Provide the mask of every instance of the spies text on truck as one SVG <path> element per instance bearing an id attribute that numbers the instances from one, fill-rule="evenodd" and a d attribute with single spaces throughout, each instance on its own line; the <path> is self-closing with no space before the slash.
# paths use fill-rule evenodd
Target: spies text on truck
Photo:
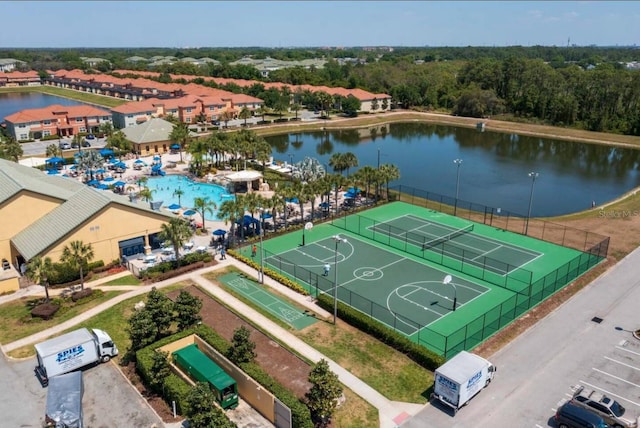
<path id="1" fill-rule="evenodd" d="M 36 373 L 43 385 L 48 385 L 48 378 L 70 372 L 82 367 L 99 362 L 107 362 L 112 357 L 118 355 L 118 349 L 108 334 L 102 330 L 94 329 L 90 332 L 87 328 L 82 328 L 35 345 L 37 360 Z"/>
<path id="2" fill-rule="evenodd" d="M 478 393 L 491 382 L 496 371 L 496 367 L 491 363 L 485 359 L 477 355 L 462 351 L 440 367 L 435 372 L 435 381 L 434 392 L 432 396 L 453 409 L 454 414 L 462 407 L 468 403 L 470 399 Z"/>

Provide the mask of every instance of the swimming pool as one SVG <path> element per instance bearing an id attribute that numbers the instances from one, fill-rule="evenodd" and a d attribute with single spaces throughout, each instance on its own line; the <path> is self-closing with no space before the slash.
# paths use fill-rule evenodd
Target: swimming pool
<path id="1" fill-rule="evenodd" d="M 173 204 L 179 204 L 178 197 L 175 192 L 178 188 L 184 192 L 180 199 L 180 205 L 184 208 L 189 209 L 194 207 L 194 198 L 198 197 L 207 198 L 215 203 L 218 208 L 225 199 L 234 199 L 234 195 L 228 194 L 224 187 L 213 184 L 195 182 L 182 175 L 168 175 L 166 176 L 149 178 L 148 186 L 153 192 L 153 201 L 163 201 L 163 207 L 167 207 Z M 206 220 L 219 220 L 217 210 L 213 209 L 213 216 L 209 213 L 206 214 Z"/>

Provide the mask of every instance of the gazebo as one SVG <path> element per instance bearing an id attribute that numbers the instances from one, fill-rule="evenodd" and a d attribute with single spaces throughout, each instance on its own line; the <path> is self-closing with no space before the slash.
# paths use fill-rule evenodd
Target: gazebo
<path id="1" fill-rule="evenodd" d="M 233 183 L 233 192 L 245 192 L 250 193 L 253 191 L 259 190 L 262 183 L 263 177 L 262 173 L 252 170 L 243 170 L 228 175 L 225 177 Z"/>

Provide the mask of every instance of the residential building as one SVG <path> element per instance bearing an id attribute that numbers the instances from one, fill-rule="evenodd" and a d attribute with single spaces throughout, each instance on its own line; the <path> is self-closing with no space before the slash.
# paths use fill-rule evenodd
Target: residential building
<path id="1" fill-rule="evenodd" d="M 102 123 L 112 123 L 112 115 L 109 111 L 86 105 L 71 106 L 53 105 L 44 108 L 23 110 L 5 117 L 6 126 L 10 135 L 18 141 L 22 141 L 56 135 L 64 137 L 85 133 L 96 133 Z"/>
<path id="2" fill-rule="evenodd" d="M 21 67 L 26 66 L 26 62 L 18 60 L 11 58 L 0 58 L 0 72 L 10 72 L 16 70 L 16 69 Z"/>
<path id="3" fill-rule="evenodd" d="M 35 257 L 50 257 L 53 262 L 58 262 L 64 247 L 73 241 L 81 241 L 92 246 L 95 261 L 102 260 L 107 264 L 122 257 L 145 252 L 149 248 L 160 248 L 158 236 L 162 226 L 173 216 L 169 213 L 151 210 L 149 204 L 131 202 L 124 196 L 92 188 L 74 179 L 48 175 L 37 169 L 0 159 L 0 217 L 3 221 L 3 226 L 0 230 L 0 258 L 8 260 L 12 268 L 0 272 L 0 293 L 17 290 L 24 280 L 20 268 Z"/>
<path id="4" fill-rule="evenodd" d="M 41 85 L 41 79 L 37 71 L 32 71 L 22 72 L 18 71 L 11 71 L 13 72 L 0 73 L 0 87 L 9 87 L 32 86 L 37 86 Z"/>
<path id="5" fill-rule="evenodd" d="M 101 58 L 80 57 L 81 60 L 90 67 L 94 67 L 101 63 L 106 63 L 110 65 L 111 63 L 107 59 Z"/>

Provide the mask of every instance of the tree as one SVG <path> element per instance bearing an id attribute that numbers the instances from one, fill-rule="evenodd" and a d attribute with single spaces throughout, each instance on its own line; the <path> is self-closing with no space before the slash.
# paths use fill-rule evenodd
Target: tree
<path id="1" fill-rule="evenodd" d="M 158 329 L 153 320 L 150 313 L 145 308 L 134 312 L 128 321 L 127 333 L 129 333 L 131 344 L 131 351 L 135 356 L 135 351 L 139 350 L 155 342 L 158 335 Z"/>
<path id="2" fill-rule="evenodd" d="M 58 145 L 56 144 L 49 144 L 46 148 L 46 156 L 49 157 L 57 157 L 62 155 L 62 151 Z"/>
<path id="3" fill-rule="evenodd" d="M 212 215 L 215 209 L 217 209 L 217 205 L 211 200 L 207 197 L 195 197 L 194 200 L 194 210 L 201 214 L 202 222 L 202 230 L 206 232 L 205 221 L 205 215 L 208 213 Z"/>
<path id="4" fill-rule="evenodd" d="M 357 98 L 351 95 L 342 99 L 341 106 L 342 110 L 347 116 L 352 117 L 356 117 L 358 114 L 358 112 L 361 108 L 361 101 Z"/>
<path id="5" fill-rule="evenodd" d="M 80 170 L 89 172 L 90 178 L 92 181 L 94 177 L 94 171 L 102 167 L 104 163 L 104 159 L 100 153 L 92 150 L 88 151 L 80 152 L 80 154 L 77 158 L 77 166 Z"/>
<path id="6" fill-rule="evenodd" d="M 238 364 L 250 362 L 254 360 L 256 356 L 255 350 L 256 344 L 250 340 L 250 335 L 251 333 L 244 325 L 234 330 L 231 346 L 228 350 L 226 355 L 233 363 Z"/>
<path id="7" fill-rule="evenodd" d="M 250 118 L 251 118 L 252 114 L 250 110 L 245 105 L 240 111 L 238 116 L 240 119 L 244 119 L 244 125 L 246 128 L 247 124 L 247 119 Z"/>
<path id="8" fill-rule="evenodd" d="M 185 290 L 181 290 L 174 303 L 174 310 L 176 314 L 175 318 L 177 323 L 178 330 L 184 330 L 195 325 L 202 320 L 199 314 L 203 305 L 202 300 L 198 297 L 194 296 Z"/>
<path id="9" fill-rule="evenodd" d="M 230 223 L 230 239 L 235 242 L 236 238 L 236 221 L 244 216 L 245 212 L 245 207 L 242 195 L 237 195 L 235 199 L 225 199 L 222 203 L 219 210 L 218 215 L 226 224 Z"/>
<path id="10" fill-rule="evenodd" d="M 151 318 L 158 330 L 158 336 L 170 328 L 174 316 L 173 311 L 174 304 L 166 295 L 158 291 L 155 286 L 152 288 L 148 295 L 144 310 L 148 312 Z"/>
<path id="11" fill-rule="evenodd" d="M 178 123 L 173 129 L 169 135 L 169 139 L 174 143 L 180 145 L 180 162 L 183 162 L 182 153 L 185 147 L 189 140 L 189 131 L 188 126 L 184 123 Z"/>
<path id="12" fill-rule="evenodd" d="M 385 182 L 386 188 L 386 196 L 387 202 L 389 199 L 389 183 L 400 178 L 400 173 L 399 169 L 396 165 L 392 164 L 384 164 L 380 166 L 381 178 Z"/>
<path id="13" fill-rule="evenodd" d="M 47 257 L 43 258 L 36 256 L 29 261 L 27 265 L 27 269 L 26 273 L 27 277 L 35 283 L 39 284 L 45 288 L 46 302 L 50 300 L 48 288 L 49 284 L 48 280 L 53 272 L 53 264 L 51 258 Z"/>
<path id="14" fill-rule="evenodd" d="M 83 241 L 77 240 L 71 242 L 63 248 L 61 259 L 62 263 L 68 263 L 72 268 L 79 269 L 81 288 L 82 291 L 84 288 L 84 269 L 88 263 L 88 262 L 92 260 L 94 256 L 94 252 L 91 244 L 84 244 Z"/>
<path id="15" fill-rule="evenodd" d="M 145 187 L 138 192 L 138 196 L 141 198 L 144 198 L 146 202 L 149 202 L 151 199 L 155 190 Z"/>
<path id="16" fill-rule="evenodd" d="M 10 160 L 17 163 L 24 153 L 21 145 L 16 141 L 12 138 L 9 138 L 9 141 L 3 144 L 0 144 L 0 157 L 6 159 Z"/>
<path id="17" fill-rule="evenodd" d="M 306 396 L 307 400 L 307 404 L 315 420 L 319 421 L 322 426 L 326 426 L 329 422 L 333 413 L 337 406 L 338 400 L 343 393 L 343 389 L 336 374 L 331 371 L 328 363 L 325 359 L 321 359 L 311 370 L 308 380 L 312 385 Z"/>
<path id="18" fill-rule="evenodd" d="M 184 220 L 180 218 L 171 218 L 168 223 L 161 224 L 161 231 L 158 238 L 162 241 L 169 241 L 172 243 L 176 256 L 176 264 L 179 264 L 180 250 L 185 242 L 191 237 L 192 233 L 188 223 Z"/>
<path id="19" fill-rule="evenodd" d="M 234 116 L 232 112 L 227 110 L 226 110 L 220 114 L 219 119 L 223 121 L 224 123 L 224 127 L 227 128 L 228 128 L 228 122 L 231 120 L 233 120 Z"/>
<path id="20" fill-rule="evenodd" d="M 152 355 L 152 365 L 149 374 L 149 382 L 152 389 L 157 393 L 161 393 L 164 385 L 165 379 L 171 374 L 171 370 L 168 359 L 168 352 L 157 350 Z"/>
<path id="21" fill-rule="evenodd" d="M 184 192 L 181 188 L 177 188 L 174 192 L 174 194 L 178 199 L 178 205 L 181 205 L 181 198 L 184 194 Z"/>
<path id="22" fill-rule="evenodd" d="M 222 410 L 214 405 L 215 397 L 208 383 L 203 382 L 199 382 L 190 390 L 186 398 L 187 404 L 186 414 L 191 428 L 236 428 L 236 425 L 229 420 Z"/>

